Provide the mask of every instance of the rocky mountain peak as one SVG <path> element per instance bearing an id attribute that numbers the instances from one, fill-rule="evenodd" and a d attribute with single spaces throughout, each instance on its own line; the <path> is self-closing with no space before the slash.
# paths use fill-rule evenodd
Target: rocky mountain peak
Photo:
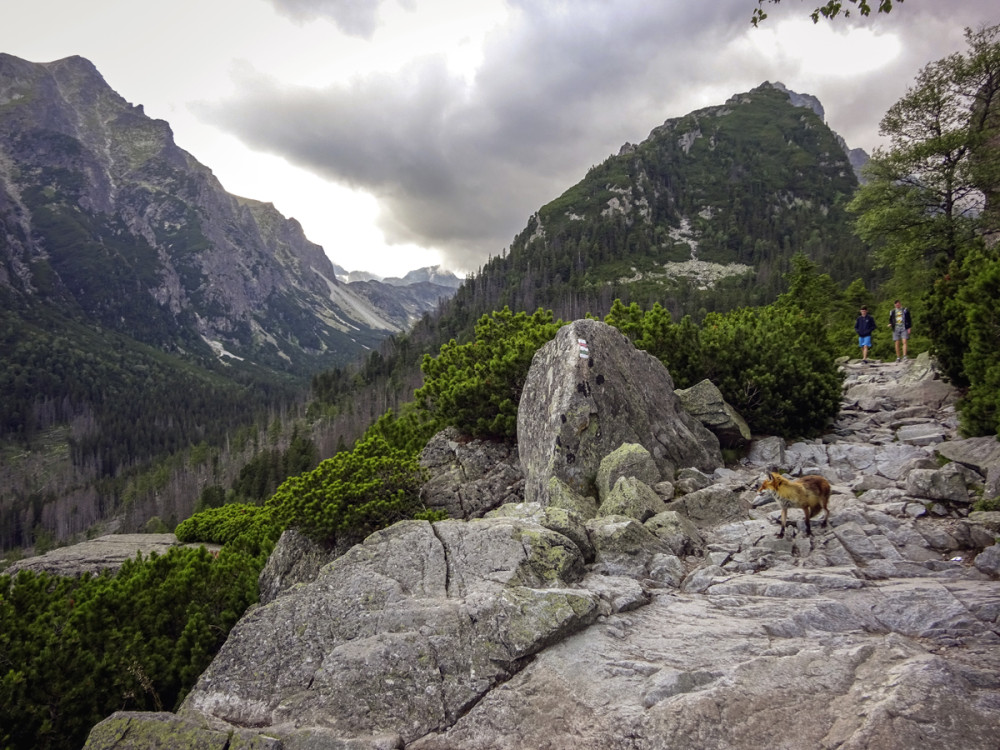
<path id="1" fill-rule="evenodd" d="M 0 284 L 27 303 L 43 301 L 54 309 L 81 310 L 98 324 L 168 350 L 216 350 L 274 369 L 308 372 L 351 360 L 383 337 L 402 330 L 439 301 L 416 298 L 407 314 L 386 310 L 339 282 L 336 271 L 323 248 L 309 241 L 298 222 L 281 215 L 272 205 L 228 194 L 210 170 L 176 145 L 168 123 L 150 118 L 111 89 L 90 62 L 78 56 L 40 65 L 2 54 L 0 64 L 0 221 L 9 230 L 0 252 Z"/>

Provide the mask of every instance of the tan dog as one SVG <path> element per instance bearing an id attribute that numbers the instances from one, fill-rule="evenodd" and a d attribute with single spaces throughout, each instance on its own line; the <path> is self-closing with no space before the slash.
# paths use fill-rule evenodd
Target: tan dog
<path id="1" fill-rule="evenodd" d="M 825 515 L 821 525 L 826 526 L 830 515 L 828 505 L 831 488 L 827 479 L 819 475 L 807 475 L 791 481 L 777 473 L 771 472 L 769 478 L 762 483 L 758 491 L 760 493 L 771 492 L 781 507 L 781 529 L 777 537 L 783 538 L 787 521 L 787 510 L 794 505 L 804 510 L 807 536 L 811 536 L 810 518 L 814 516 L 818 516 L 820 509 L 825 510 Z"/>

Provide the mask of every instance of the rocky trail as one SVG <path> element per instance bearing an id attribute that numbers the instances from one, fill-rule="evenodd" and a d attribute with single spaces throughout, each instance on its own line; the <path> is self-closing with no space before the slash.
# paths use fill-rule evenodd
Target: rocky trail
<path id="1" fill-rule="evenodd" d="M 958 439 L 954 390 L 940 380 L 924 355 L 900 364 L 845 362 L 844 409 L 829 435 L 788 445 L 779 438 L 758 438 L 740 464 L 708 472 L 681 467 L 670 481 L 658 481 L 651 455 L 632 452 L 630 468 L 605 475 L 600 501 L 578 498 L 587 512 L 573 510 L 573 492 L 556 481 L 535 483 L 548 493 L 548 504 L 522 502 L 526 480 L 516 477 L 516 456 L 443 438 L 427 458 L 454 493 L 446 504 L 478 517 L 434 523 L 404 522 L 377 533 L 328 564 L 316 561 L 303 573 L 293 537 L 286 533 L 262 578 L 262 605 L 247 612 L 177 714 L 115 714 L 92 730 L 87 748 L 194 747 L 296 748 L 643 749 L 737 750 L 997 748 L 1000 735 L 1000 514 L 969 512 L 977 497 L 997 495 L 1000 449 L 994 438 Z M 830 524 L 805 535 L 801 511 L 792 509 L 786 538 L 777 539 L 779 508 L 756 493 L 767 470 L 824 474 L 832 485 Z M 613 382 L 614 342 L 586 329 L 601 377 Z M 619 372 L 636 372 L 631 353 L 623 353 Z M 576 361 L 566 378 L 591 377 Z M 573 345 L 584 332 L 574 330 L 565 339 Z M 604 418 L 592 402 L 591 421 Z"/>

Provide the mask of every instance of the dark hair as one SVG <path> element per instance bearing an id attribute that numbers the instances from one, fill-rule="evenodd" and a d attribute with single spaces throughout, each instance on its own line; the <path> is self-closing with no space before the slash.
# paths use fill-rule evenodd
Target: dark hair
<path id="1" fill-rule="evenodd" d="M 859 309 L 862 311 L 867 311 L 868 308 L 865 306 L 863 306 Z"/>

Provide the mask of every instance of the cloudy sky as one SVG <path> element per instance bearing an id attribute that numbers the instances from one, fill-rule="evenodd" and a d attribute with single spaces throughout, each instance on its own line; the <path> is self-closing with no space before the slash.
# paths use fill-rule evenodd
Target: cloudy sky
<path id="1" fill-rule="evenodd" d="M 657 125 L 771 80 L 820 98 L 829 124 L 853 146 L 870 150 L 880 143 L 877 123 L 926 63 L 965 49 L 963 28 L 1000 23 L 996 0 L 904 0 L 890 15 L 813 24 L 807 16 L 820 0 L 788 0 L 768 8 L 769 18 L 756 30 L 748 24 L 756 0 L 169 0 L 3 0 L 0 50 L 37 63 L 80 54 L 93 62 L 111 87 L 150 116 L 170 122 L 177 144 L 214 171 L 229 192 L 274 203 L 344 268 L 393 275 L 439 263 L 458 272 L 473 271 L 506 248 L 532 212 L 567 189 L 626 142 L 640 142 Z"/>

